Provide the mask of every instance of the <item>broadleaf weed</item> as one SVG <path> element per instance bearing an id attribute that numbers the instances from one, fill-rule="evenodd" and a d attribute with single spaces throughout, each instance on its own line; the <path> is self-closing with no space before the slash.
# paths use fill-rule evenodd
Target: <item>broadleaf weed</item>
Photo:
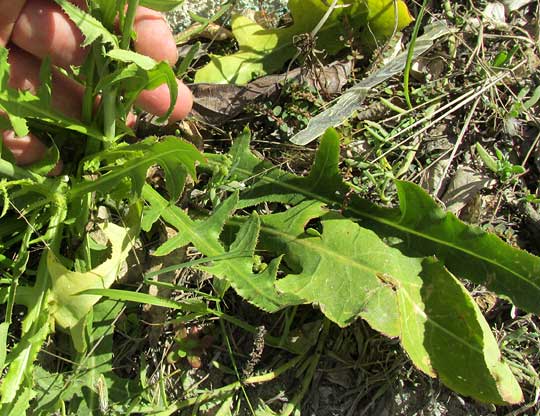
<path id="1" fill-rule="evenodd" d="M 23 135 L 36 128 L 53 143 L 44 161 L 28 168 L 17 167 L 8 151 L 0 148 L 0 302 L 6 305 L 0 326 L 0 366 L 4 371 L 0 392 L 0 414 L 23 414 L 30 407 L 35 414 L 172 414 L 190 408 L 192 414 L 219 406 L 224 415 L 244 404 L 253 415 L 274 412 L 265 402 L 254 408 L 248 387 L 272 381 L 289 370 L 300 381 L 292 398 L 281 406 L 282 415 L 299 410 L 335 332 L 363 318 L 373 330 L 398 340 L 417 369 L 465 396 L 500 405 L 520 403 L 524 396 L 509 363 L 500 356 L 499 344 L 475 300 L 459 278 L 466 278 L 513 302 L 521 310 L 539 314 L 540 258 L 514 247 L 445 211 L 419 186 L 401 179 L 414 169 L 418 143 L 396 145 L 393 140 L 416 125 L 429 123 L 431 106 L 419 120 L 415 113 L 385 99 L 383 106 L 396 113 L 391 123 L 363 120 L 358 123 L 373 161 L 350 157 L 347 162 L 359 178 L 343 177 L 340 167 L 341 134 L 328 128 L 306 175 L 298 175 L 252 152 L 251 132 L 246 128 L 234 141 L 227 154 L 201 153 L 191 144 L 175 136 L 141 138 L 130 145 L 124 139 L 135 134 L 125 122 L 139 92 L 165 84 L 170 88 L 170 105 L 160 122 L 169 116 L 178 94 L 175 73 L 167 63 L 154 61 L 130 50 L 135 9 L 139 4 L 167 11 L 181 1 L 90 1 L 87 13 L 66 0 L 55 0 L 82 31 L 90 52 L 83 66 L 64 72 L 85 85 L 81 121 L 66 117 L 51 108 L 51 65 L 46 59 L 41 68 L 41 88 L 34 94 L 9 88 L 7 50 L 0 47 L 0 108 L 6 115 L 0 125 Z M 284 137 L 308 124 L 311 114 L 325 106 L 316 91 L 289 85 L 287 103 L 266 106 L 262 112 Z M 185 357 L 193 367 L 203 367 L 202 353 L 212 342 L 186 330 L 203 321 L 213 330 L 217 318 L 224 362 L 210 364 L 227 375 L 225 385 L 207 391 L 181 364 Z M 140 243 L 151 243 L 155 259 L 189 246 L 187 257 L 172 266 L 135 272 L 136 278 L 114 288 L 130 255 Z M 163 326 L 177 329 L 173 337 L 150 347 L 157 354 L 132 352 L 145 338 L 140 307 L 168 309 Z M 495 147 L 496 159 L 478 143 L 478 155 L 503 184 L 514 183 L 525 167 L 511 163 L 505 154 Z M 200 288 L 184 282 L 158 280 L 162 275 L 189 269 L 204 276 Z M 521 105 L 529 90 L 521 92 L 508 114 L 512 118 L 535 107 L 539 96 L 538 89 Z M 194 184 L 193 198 L 185 209 L 177 204 L 191 179 L 203 172 L 206 181 Z M 46 176 L 71 146 L 79 147 L 58 178 Z M 268 347 L 285 354 L 273 357 L 274 372 L 257 369 Z M 253 338 L 252 353 L 244 367 L 236 348 L 247 336 Z M 427 98 L 424 88 L 409 92 L 408 75 L 403 96 L 411 108 L 411 92 L 419 102 Z M 246 318 L 229 314 L 225 308 L 242 300 L 248 313 Z M 157 165 L 162 176 L 159 187 L 148 184 L 148 169 Z M 184 75 L 200 45 L 195 45 L 177 71 Z M 148 287 L 170 289 L 170 298 L 142 292 Z M 497 57 L 492 66 L 505 67 L 513 57 Z M 373 188 L 384 207 L 364 198 Z M 165 241 L 155 242 L 155 229 L 170 232 Z M 47 350 L 53 337 L 63 340 L 53 354 Z M 501 349 L 512 351 L 511 337 L 506 336 Z M 386 207 L 396 190 L 399 200 L 393 208 Z M 52 366 L 45 356 L 56 354 Z M 115 35 L 116 15 L 121 33 Z M 391 29 L 390 22 L 377 22 Z"/>

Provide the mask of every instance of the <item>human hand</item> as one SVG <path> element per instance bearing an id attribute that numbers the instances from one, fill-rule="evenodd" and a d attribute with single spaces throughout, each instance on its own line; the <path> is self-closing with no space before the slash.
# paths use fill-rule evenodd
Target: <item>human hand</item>
<path id="1" fill-rule="evenodd" d="M 0 44 L 9 48 L 10 78 L 8 83 L 11 87 L 35 93 L 40 83 L 39 72 L 42 59 L 49 55 L 53 65 L 66 68 L 71 65 L 81 65 L 89 51 L 80 47 L 83 40 L 83 35 L 73 22 L 66 16 L 58 5 L 53 0 L 0 0 L 0 9 L 4 11 L 0 16 Z M 138 35 L 134 45 L 136 51 L 151 57 L 158 61 L 164 60 L 173 65 L 178 58 L 177 51 L 173 36 L 161 13 L 139 6 L 136 15 L 134 29 Z M 83 92 L 83 87 L 53 68 L 52 79 L 52 106 L 69 117 L 80 118 Z M 3 131 L 0 138 L 5 146 L 12 152 L 16 162 L 22 166 L 31 164 L 42 159 L 47 149 L 43 143 L 32 134 L 22 138 L 16 137 L 13 131 Z M 137 106 L 150 113 L 160 116 L 166 113 L 170 103 L 169 91 L 165 84 L 155 89 L 143 91 L 136 102 Z M 169 120 L 174 121 L 184 118 L 192 108 L 192 98 L 190 90 L 178 80 L 178 99 Z M 85 9 L 85 0 L 70 0 L 78 6 Z"/>

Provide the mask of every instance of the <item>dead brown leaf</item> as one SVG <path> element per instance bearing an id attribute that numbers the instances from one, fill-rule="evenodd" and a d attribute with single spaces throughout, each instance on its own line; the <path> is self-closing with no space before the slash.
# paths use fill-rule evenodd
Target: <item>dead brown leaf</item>
<path id="1" fill-rule="evenodd" d="M 297 81 L 320 90 L 324 90 L 325 94 L 332 95 L 338 94 L 347 83 L 353 67 L 353 62 L 335 62 L 325 67 L 315 75 L 300 68 L 291 71 L 287 74 L 271 75 L 260 78 L 244 86 L 225 84 L 193 84 L 189 85 L 195 99 L 192 115 L 207 124 L 218 125 L 233 119 L 245 111 L 246 106 L 255 103 L 276 99 L 285 81 Z"/>

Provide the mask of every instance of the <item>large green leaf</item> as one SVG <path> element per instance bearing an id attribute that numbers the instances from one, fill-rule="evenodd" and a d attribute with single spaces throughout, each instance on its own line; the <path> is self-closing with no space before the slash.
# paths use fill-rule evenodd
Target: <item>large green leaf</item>
<path id="1" fill-rule="evenodd" d="M 232 23 L 233 33 L 239 44 L 239 52 L 228 56 L 211 56 L 211 62 L 196 73 L 195 82 L 226 83 L 244 84 L 256 77 L 275 72 L 283 67 L 285 63 L 293 57 L 297 51 L 294 41 L 297 35 L 313 32 L 328 10 L 328 4 L 320 0 L 289 0 L 289 6 L 294 22 L 292 26 L 281 29 L 266 29 L 244 16 L 234 16 Z M 348 37 L 348 31 L 363 28 L 358 37 L 365 41 L 370 38 L 373 43 L 373 37 L 380 39 L 391 35 L 396 29 L 400 30 L 413 21 L 404 2 L 400 0 L 396 2 L 398 14 L 396 20 L 393 0 L 349 0 L 338 2 L 338 6 L 331 14 L 316 36 L 317 40 L 317 47 L 329 54 L 334 54 L 345 46 L 343 40 Z"/>
<path id="2" fill-rule="evenodd" d="M 284 260 L 293 272 L 275 283 L 280 294 L 294 295 L 320 307 L 327 317 L 341 326 L 347 325 L 359 316 L 365 319 L 373 328 L 390 336 L 399 336 L 402 344 L 416 366 L 430 376 L 439 376 L 444 383 L 459 393 L 490 403 L 519 403 L 522 399 L 522 393 L 508 366 L 502 361 L 496 340 L 474 300 L 460 282 L 446 270 L 441 263 L 431 258 L 424 260 L 404 256 L 399 250 L 389 247 L 374 233 L 335 213 L 322 215 L 321 203 L 306 201 L 282 213 L 263 216 L 263 226 L 260 239 L 262 248 L 275 254 L 286 253 Z M 304 228 L 307 222 L 320 216 L 322 232 Z"/>
<path id="3" fill-rule="evenodd" d="M 321 216 L 325 211 L 319 202 L 306 201 L 282 213 L 269 215 L 262 217 L 264 225 L 261 236 L 261 245 L 263 249 L 272 249 L 275 255 L 285 254 L 285 261 L 292 272 L 277 282 L 276 287 L 280 293 L 289 294 L 319 306 L 321 310 L 328 318 L 342 327 L 348 325 L 360 316 L 367 320 L 371 326 L 389 336 L 399 336 L 399 321 L 395 293 L 386 285 L 382 276 L 392 276 L 396 279 L 410 280 L 421 271 L 421 259 L 406 258 L 396 249 L 388 247 L 372 232 L 337 214 L 332 213 Z M 322 234 L 313 229 L 305 230 L 306 222 L 320 217 Z"/>
<path id="4" fill-rule="evenodd" d="M 107 260 L 95 268 L 87 272 L 79 272 L 71 271 L 63 265 L 51 250 L 47 256 L 47 265 L 51 280 L 51 291 L 49 299 L 51 312 L 59 326 L 67 329 L 71 329 L 79 325 L 99 300 L 101 296 L 93 295 L 77 295 L 87 289 L 108 288 L 115 282 L 121 267 L 133 245 L 135 237 L 138 231 L 136 227 L 129 229 L 110 223 L 99 226 L 108 239 L 111 247 L 111 255 Z"/>
<path id="5" fill-rule="evenodd" d="M 522 392 L 508 365 L 502 361 L 497 342 L 475 301 L 459 281 L 445 269 L 441 263 L 434 259 L 429 258 L 424 261 L 421 277 L 417 276 L 410 280 L 390 281 L 397 294 L 401 320 L 401 338 L 402 344 L 417 367 L 431 376 L 438 376 L 444 384 L 459 393 L 481 401 L 499 404 L 518 403 L 523 400 Z"/>
<path id="6" fill-rule="evenodd" d="M 378 207 L 364 200 L 356 199 L 350 204 L 349 214 L 366 220 L 363 224 L 374 229 L 380 234 L 399 238 L 401 242 L 398 246 L 402 251 L 410 255 L 429 256 L 435 254 L 455 275 L 485 286 L 492 291 L 509 299 L 518 307 L 531 312 L 540 313 L 540 258 L 520 249 L 510 246 L 494 235 L 486 232 L 479 227 L 466 224 L 450 213 L 445 212 L 422 188 L 410 182 L 396 181 L 400 203 L 398 209 L 387 209 Z"/>
<path id="7" fill-rule="evenodd" d="M 407 255 L 428 257 L 435 255 L 456 275 L 484 285 L 496 293 L 509 299 L 518 307 L 531 312 L 540 313 L 540 305 L 540 258 L 505 243 L 496 236 L 488 233 L 478 227 L 466 224 L 450 213 L 444 212 L 430 196 L 418 186 L 408 182 L 396 181 L 399 197 L 400 207 L 394 209 L 382 208 L 368 201 L 355 197 L 347 201 L 346 190 L 337 170 L 339 154 L 339 141 L 334 130 L 329 129 L 322 139 L 311 174 L 304 178 L 288 173 L 257 158 L 249 151 L 249 136 L 243 135 L 231 151 L 233 162 L 228 179 L 250 185 L 242 195 L 239 206 L 250 206 L 265 202 L 297 203 L 302 200 L 318 200 L 331 207 L 342 209 L 347 217 L 359 221 L 362 226 L 375 230 L 380 235 L 398 237 L 402 243 L 397 247 Z M 318 176 L 320 186 L 313 186 Z M 329 188 L 324 184 L 333 184 Z"/>

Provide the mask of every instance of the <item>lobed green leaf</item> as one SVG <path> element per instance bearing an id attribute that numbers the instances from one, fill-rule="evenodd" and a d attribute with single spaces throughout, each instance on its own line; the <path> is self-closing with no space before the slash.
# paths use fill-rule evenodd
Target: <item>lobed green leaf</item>
<path id="1" fill-rule="evenodd" d="M 147 170 L 151 165 L 158 164 L 165 172 L 167 187 L 173 200 L 178 199 L 184 187 L 186 173 L 196 178 L 195 163 L 202 160 L 202 155 L 192 144 L 173 136 L 166 136 L 159 140 L 155 137 L 148 138 L 137 144 L 131 145 L 121 145 L 92 157 L 92 162 L 110 161 L 111 165 L 103 169 L 109 170 L 105 174 L 96 180 L 84 181 L 73 185 L 70 192 L 71 199 L 90 192 L 108 193 L 112 191 L 124 181 L 129 179 L 132 189 L 132 198 L 137 198 L 140 194 L 146 179 Z"/>
<path id="2" fill-rule="evenodd" d="M 540 258 L 520 249 L 510 246 L 494 235 L 490 234 L 475 226 L 465 224 L 452 214 L 444 212 L 430 196 L 418 186 L 409 182 L 396 181 L 400 206 L 392 209 L 382 208 L 366 200 L 356 197 L 347 202 L 346 189 L 335 168 L 331 168 L 325 173 L 324 165 L 337 167 L 339 152 L 339 142 L 332 128 L 323 137 L 310 176 L 303 178 L 290 174 L 257 158 L 249 151 L 249 134 L 244 134 L 230 151 L 234 161 L 228 179 L 250 184 L 246 192 L 242 193 L 239 206 L 250 206 L 264 202 L 297 203 L 302 200 L 317 200 L 331 207 L 342 209 L 346 216 L 375 231 L 382 236 L 397 237 L 401 242 L 397 247 L 409 256 L 437 256 L 451 272 L 458 276 L 483 285 L 496 293 L 509 299 L 518 307 L 537 314 L 540 310 L 537 300 L 540 296 Z M 315 178 L 321 178 L 322 183 L 332 184 L 332 188 L 314 187 Z"/>
<path id="3" fill-rule="evenodd" d="M 89 46 L 97 40 L 101 38 L 102 42 L 115 46 L 118 46 L 118 39 L 110 31 L 105 28 L 101 22 L 88 13 L 82 10 L 67 0 L 55 0 L 55 1 L 76 25 L 85 37 L 85 39 L 82 45 L 84 47 Z"/>

